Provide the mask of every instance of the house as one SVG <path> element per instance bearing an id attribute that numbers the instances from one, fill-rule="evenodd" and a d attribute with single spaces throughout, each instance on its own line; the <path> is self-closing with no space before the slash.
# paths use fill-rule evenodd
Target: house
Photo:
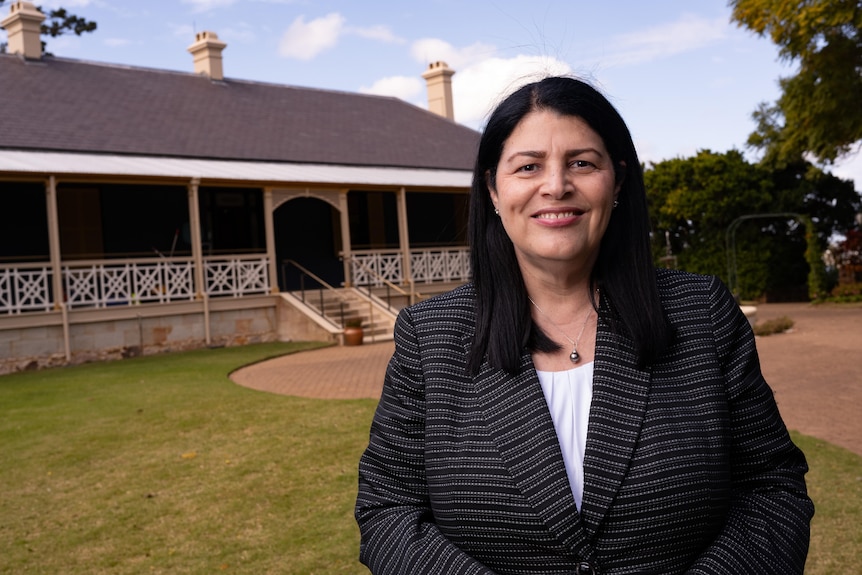
<path id="1" fill-rule="evenodd" d="M 347 318 L 361 318 L 368 338 L 388 337 L 395 311 L 418 294 L 432 294 L 470 279 L 466 241 L 466 200 L 479 133 L 452 121 L 451 69 L 437 61 L 425 71 L 430 112 L 394 98 L 238 80 L 224 75 L 222 53 L 226 45 L 210 30 L 198 33 L 190 47 L 192 72 L 184 73 L 42 56 L 38 26 L 45 17 L 29 2 L 19 0 L 0 24 L 8 33 L 8 54 L 0 54 L 0 263 L 0 372 L 196 347 L 276 340 L 339 340 Z"/>

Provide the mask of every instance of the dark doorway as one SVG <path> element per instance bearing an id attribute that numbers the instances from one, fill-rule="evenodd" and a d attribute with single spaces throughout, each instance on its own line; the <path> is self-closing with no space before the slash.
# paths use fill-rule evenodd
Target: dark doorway
<path id="1" fill-rule="evenodd" d="M 339 257 L 342 244 L 339 215 L 338 211 L 328 203 L 320 199 L 303 197 L 290 200 L 278 207 L 273 214 L 276 246 L 276 255 L 279 266 L 279 288 L 285 292 L 300 289 L 301 274 L 295 266 L 287 264 L 288 260 L 292 260 L 335 287 L 341 287 L 344 281 L 343 265 Z M 306 290 L 319 287 L 314 281 L 306 277 L 304 281 Z"/>

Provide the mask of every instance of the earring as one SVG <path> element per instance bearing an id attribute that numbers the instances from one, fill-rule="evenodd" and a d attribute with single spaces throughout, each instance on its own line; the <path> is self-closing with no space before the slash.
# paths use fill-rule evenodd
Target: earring
<path id="1" fill-rule="evenodd" d="M 499 216 L 499 211 L 496 207 L 494 210 L 495 215 Z"/>
<path id="2" fill-rule="evenodd" d="M 613 207 L 614 209 L 618 207 L 619 203 L 619 201 L 615 199 L 613 202 Z"/>

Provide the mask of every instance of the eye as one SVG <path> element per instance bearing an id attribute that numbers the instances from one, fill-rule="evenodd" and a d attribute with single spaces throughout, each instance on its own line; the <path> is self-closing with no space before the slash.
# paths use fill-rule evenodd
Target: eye
<path id="1" fill-rule="evenodd" d="M 596 169 L 596 165 L 590 161 L 579 159 L 580 160 L 575 160 L 570 163 L 571 167 L 581 171 Z"/>
<path id="2" fill-rule="evenodd" d="M 517 171 L 520 172 L 533 172 L 537 170 L 538 169 L 538 165 L 534 163 L 530 164 L 527 164 L 518 168 Z"/>

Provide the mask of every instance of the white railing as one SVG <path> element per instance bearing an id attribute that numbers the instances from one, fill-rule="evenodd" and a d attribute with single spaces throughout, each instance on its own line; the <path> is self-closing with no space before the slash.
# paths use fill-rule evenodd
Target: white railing
<path id="1" fill-rule="evenodd" d="M 251 256 L 234 256 L 229 259 L 214 257 L 205 258 L 204 269 L 206 293 L 212 296 L 226 296 L 241 297 L 247 295 L 268 293 L 270 289 L 268 269 L 268 259 L 264 256 L 255 255 Z"/>
<path id="2" fill-rule="evenodd" d="M 0 314 L 18 314 L 29 311 L 50 311 L 52 307 L 51 288 L 52 274 L 50 266 L 46 264 L 21 264 L 19 265 L 0 265 Z"/>
<path id="3" fill-rule="evenodd" d="M 422 283 L 464 281 L 470 280 L 470 269 L 469 250 L 465 248 L 452 248 L 440 250 L 427 249 L 411 251 L 411 268 L 414 281 Z"/>
<path id="4" fill-rule="evenodd" d="M 414 250 L 410 251 L 412 279 L 417 283 L 468 281 L 470 276 L 469 248 L 437 248 Z M 400 251 L 363 251 L 351 252 L 351 274 L 354 285 L 363 286 L 382 286 L 385 280 L 397 284 L 404 282 L 402 255 Z"/>
<path id="5" fill-rule="evenodd" d="M 400 251 L 364 251 L 362 252 L 353 252 L 351 262 L 351 274 L 354 285 L 361 286 L 373 286 L 378 287 L 384 285 L 384 280 L 397 284 L 403 280 L 402 256 Z"/>
<path id="6" fill-rule="evenodd" d="M 69 309 L 100 308 L 148 303 L 165 303 L 194 300 L 196 296 L 194 266 L 192 257 L 120 260 L 76 261 L 61 266 L 63 299 Z M 0 264 L 0 315 L 19 314 L 23 312 L 50 311 L 54 304 L 51 266 L 46 263 L 32 264 Z M 244 256 L 205 257 L 204 266 L 204 280 L 206 293 L 213 297 L 226 296 L 239 297 L 270 292 L 267 257 L 258 255 Z"/>
<path id="7" fill-rule="evenodd" d="M 76 262 L 62 266 L 64 292 L 67 304 L 70 309 L 89 307 L 101 308 L 120 305 L 134 305 L 142 303 L 163 303 L 193 300 L 195 296 L 193 262 L 191 258 L 154 258 L 113 262 L 107 261 Z"/>
<path id="8" fill-rule="evenodd" d="M 192 257 L 120 260 L 77 261 L 62 265 L 62 283 L 64 300 L 69 309 L 100 308 L 147 303 L 165 303 L 194 300 L 196 296 L 194 265 Z M 206 256 L 203 271 L 206 294 L 211 297 L 238 297 L 269 293 L 271 286 L 267 256 L 257 255 Z M 50 311 L 53 307 L 51 267 L 45 262 L 36 264 L 0 264 L 0 316 L 36 311 Z M 412 279 L 414 283 L 461 282 L 470 280 L 469 250 L 461 247 L 414 250 L 410 252 Z M 352 252 L 351 269 L 353 284 L 359 286 L 382 286 L 386 281 L 397 285 L 405 283 L 403 259 L 400 251 L 367 251 Z"/>

